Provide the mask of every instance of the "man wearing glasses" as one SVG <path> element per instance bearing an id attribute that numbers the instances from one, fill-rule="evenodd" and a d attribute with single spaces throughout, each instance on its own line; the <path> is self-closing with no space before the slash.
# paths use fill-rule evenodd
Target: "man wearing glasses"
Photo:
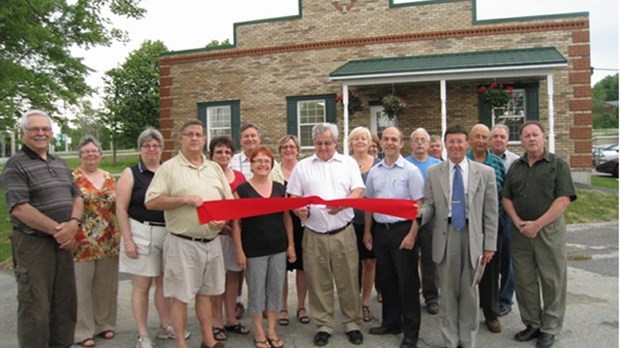
<path id="1" fill-rule="evenodd" d="M 18 339 L 20 347 L 70 347 L 73 343 L 77 305 L 73 255 L 71 248 L 75 242 L 74 238 L 82 215 L 83 199 L 69 169 L 64 161 L 48 152 L 48 146 L 52 139 L 52 119 L 41 110 L 32 110 L 21 118 L 21 132 L 24 145 L 8 161 L 2 174 L 2 184 L 13 227 L 11 238 L 14 270 L 18 285 Z"/>
<path id="2" fill-rule="evenodd" d="M 181 148 L 179 154 L 163 164 L 155 175 L 146 193 L 145 204 L 148 209 L 164 211 L 167 229 L 169 233 L 164 243 L 164 297 L 172 297 L 171 314 L 172 323 L 177 339 L 177 347 L 182 348 L 188 347 L 184 335 L 187 318 L 187 303 L 195 298 L 197 316 L 201 326 L 202 338 L 202 347 L 219 347 L 218 343 L 213 336 L 212 323 L 211 297 L 224 293 L 225 275 L 224 263 L 220 241 L 214 241 L 226 221 L 213 221 L 205 225 L 199 223 L 196 209 L 206 200 L 233 199 L 229 184 L 219 165 L 206 159 L 203 152 L 206 140 L 205 128 L 202 122 L 194 118 L 183 125 L 180 134 L 180 142 Z"/>
<path id="3" fill-rule="evenodd" d="M 342 324 L 350 342 L 359 345 L 363 343 L 363 336 L 360 331 L 360 325 L 362 320 L 358 278 L 358 256 L 357 241 L 354 229 L 351 223 L 354 213 L 352 208 L 336 207 L 329 207 L 322 205 L 310 205 L 293 211 L 302 221 L 305 227 L 302 244 L 305 270 L 308 284 L 310 312 L 317 329 L 314 339 L 315 346 L 326 346 L 334 328 L 334 301 L 333 284 L 335 283 L 344 320 Z M 336 125 L 328 123 L 319 123 L 313 127 L 312 132 L 315 154 L 299 162 L 291 174 L 286 191 L 293 197 L 318 196 L 327 200 L 347 198 L 360 198 L 363 194 L 364 186 L 357 162 L 351 157 L 337 153 L 338 130 Z"/>

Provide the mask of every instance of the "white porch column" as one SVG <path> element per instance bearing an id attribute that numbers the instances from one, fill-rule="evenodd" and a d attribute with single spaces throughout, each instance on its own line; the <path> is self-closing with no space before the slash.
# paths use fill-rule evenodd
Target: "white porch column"
<path id="1" fill-rule="evenodd" d="M 447 126 L 447 107 L 446 102 L 447 98 L 446 87 L 446 80 L 440 80 L 440 90 L 441 112 L 441 131 L 440 138 L 443 144 L 443 139 Z M 442 146 L 442 157 L 447 159 L 445 146 Z"/>
<path id="2" fill-rule="evenodd" d="M 548 108 L 548 143 L 549 149 L 547 150 L 551 153 L 555 153 L 555 133 L 554 128 L 555 124 L 554 115 L 554 101 L 553 97 L 554 93 L 553 76 L 551 73 L 547 75 L 547 86 Z"/>
<path id="3" fill-rule="evenodd" d="M 343 133 L 344 133 L 342 137 L 343 141 L 343 154 L 348 156 L 349 152 L 348 146 L 349 120 L 349 114 L 348 107 L 349 103 L 348 86 L 347 84 L 342 84 L 343 106 L 343 114 L 344 118 L 343 125 Z"/>

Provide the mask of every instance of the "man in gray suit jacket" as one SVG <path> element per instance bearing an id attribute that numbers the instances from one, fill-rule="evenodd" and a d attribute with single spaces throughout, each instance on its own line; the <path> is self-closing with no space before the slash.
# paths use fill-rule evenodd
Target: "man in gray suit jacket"
<path id="1" fill-rule="evenodd" d="M 442 335 L 445 347 L 474 347 L 479 324 L 479 308 L 478 285 L 474 285 L 474 275 L 479 262 L 486 264 L 491 260 L 496 249 L 496 244 L 498 217 L 498 203 L 495 173 L 492 168 L 470 160 L 465 157 L 469 144 L 467 130 L 458 124 L 447 128 L 444 139 L 448 160 L 429 168 L 424 191 L 424 204 L 421 210 L 422 224 L 433 221 L 433 260 L 438 266 L 441 292 L 440 303 L 440 318 Z M 454 176 L 463 177 L 454 192 L 462 192 L 463 199 L 453 196 Z"/>

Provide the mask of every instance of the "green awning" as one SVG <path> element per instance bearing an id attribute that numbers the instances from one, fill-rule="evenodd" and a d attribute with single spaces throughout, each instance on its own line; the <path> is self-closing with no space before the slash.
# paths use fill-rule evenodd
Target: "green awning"
<path id="1" fill-rule="evenodd" d="M 350 61 L 334 71 L 329 75 L 331 80 L 350 80 L 412 76 L 445 75 L 455 79 L 460 75 L 467 75 L 471 78 L 473 74 L 495 71 L 500 75 L 504 75 L 510 71 L 522 71 L 530 70 L 532 74 L 539 74 L 544 71 L 559 67 L 567 66 L 567 59 L 553 47 L 536 48 L 490 51 L 446 54 L 402 57 Z"/>

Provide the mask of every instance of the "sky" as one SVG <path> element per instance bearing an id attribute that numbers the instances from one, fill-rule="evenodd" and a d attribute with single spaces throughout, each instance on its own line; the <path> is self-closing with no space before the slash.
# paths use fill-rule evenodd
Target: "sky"
<path id="1" fill-rule="evenodd" d="M 129 20 L 122 18 L 113 18 L 113 26 L 128 31 L 130 41 L 124 44 L 116 43 L 109 47 L 98 47 L 87 51 L 75 50 L 75 54 L 84 58 L 85 64 L 95 71 L 88 77 L 87 82 L 93 87 L 102 89 L 103 84 L 102 77 L 106 71 L 122 64 L 132 50 L 136 50 L 144 40 L 161 40 L 171 51 L 199 48 L 214 40 L 223 41 L 228 39 L 233 43 L 233 23 L 294 15 L 298 14 L 298 0 L 225 0 L 221 1 L 209 0 L 142 0 L 141 6 L 147 10 L 144 18 L 137 20 Z M 490 19 L 578 12 L 590 12 L 591 65 L 595 68 L 592 78 L 592 85 L 606 76 L 618 73 L 618 0 L 484 0 L 477 0 L 478 19 Z M 395 0 L 396 3 L 417 1 L 415 0 Z"/>

